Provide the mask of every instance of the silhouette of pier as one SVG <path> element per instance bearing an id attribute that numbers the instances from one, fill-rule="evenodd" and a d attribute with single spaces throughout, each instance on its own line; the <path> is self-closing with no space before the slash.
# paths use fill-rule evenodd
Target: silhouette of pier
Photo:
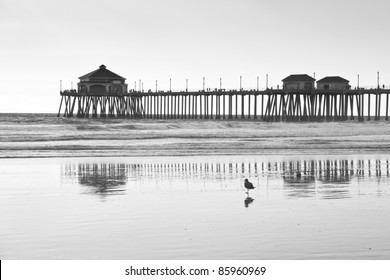
<path id="1" fill-rule="evenodd" d="M 242 86 L 242 79 L 240 75 L 240 86 L 238 90 L 227 90 L 222 88 L 222 78 L 220 82 L 220 87 L 213 89 L 205 87 L 205 78 L 203 78 L 203 89 L 198 91 L 188 91 L 188 78 L 186 82 L 186 89 L 182 91 L 171 91 L 171 80 L 169 91 L 162 91 L 157 89 L 157 80 L 155 91 L 150 90 L 144 92 L 143 83 L 139 82 L 139 91 L 136 84 L 134 89 L 129 90 L 124 77 L 118 75 L 107 69 L 105 65 L 101 65 L 98 69 L 80 77 L 76 89 L 62 91 L 62 82 L 60 86 L 61 102 L 57 116 L 71 117 L 101 117 L 163 119 L 261 119 L 267 121 L 311 121 L 334 120 L 352 120 L 356 118 L 361 121 L 374 119 L 378 120 L 384 115 L 388 121 L 390 90 L 379 86 L 379 71 L 377 87 L 373 89 L 364 89 L 359 86 L 352 90 L 348 80 L 338 76 L 329 76 L 317 81 L 317 89 L 314 84 L 315 79 L 306 74 L 294 74 L 283 79 L 283 89 L 268 88 L 268 76 L 265 90 L 259 90 L 259 77 L 257 77 L 257 89 L 244 90 Z"/>
<path id="2" fill-rule="evenodd" d="M 69 117 L 117 118 L 174 119 L 259 119 L 267 121 L 309 121 L 368 120 L 379 120 L 382 116 L 388 121 L 389 111 L 389 89 L 376 89 L 336 90 L 282 90 L 278 89 L 256 90 L 233 90 L 227 91 L 219 89 L 211 91 L 163 91 L 153 92 L 131 91 L 127 93 L 111 93 L 103 95 L 80 92 L 75 90 L 61 91 L 61 101 L 58 116 Z"/>

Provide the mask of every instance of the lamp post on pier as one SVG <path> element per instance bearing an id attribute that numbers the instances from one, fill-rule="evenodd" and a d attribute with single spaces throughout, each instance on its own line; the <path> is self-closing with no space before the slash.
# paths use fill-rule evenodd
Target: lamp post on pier
<path id="1" fill-rule="evenodd" d="M 379 74 L 379 70 L 377 73 L 377 86 L 378 90 L 380 87 L 380 83 Z"/>
<path id="2" fill-rule="evenodd" d="M 359 80 L 360 77 L 358 73 L 357 78 L 357 89 L 359 90 L 360 89 Z"/>

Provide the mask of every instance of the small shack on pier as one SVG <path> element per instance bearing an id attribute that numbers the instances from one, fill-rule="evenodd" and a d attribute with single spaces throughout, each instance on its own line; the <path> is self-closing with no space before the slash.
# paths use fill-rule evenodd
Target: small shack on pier
<path id="1" fill-rule="evenodd" d="M 127 86 L 128 86 L 125 82 L 126 78 L 120 76 L 107 69 L 105 65 L 101 65 L 98 69 L 80 77 L 79 76 L 80 81 L 78 84 L 78 92 L 81 93 L 95 95 L 103 95 L 122 94 L 127 93 Z"/>
<path id="2" fill-rule="evenodd" d="M 317 81 L 317 89 L 322 90 L 346 90 L 350 89 L 349 81 L 341 77 L 337 76 L 327 76 L 329 77 L 324 77 L 324 78 Z"/>
<path id="3" fill-rule="evenodd" d="M 289 76 L 282 80 L 283 82 L 283 89 L 286 90 L 312 90 L 314 89 L 314 85 L 315 79 L 306 74 L 294 74 Z"/>

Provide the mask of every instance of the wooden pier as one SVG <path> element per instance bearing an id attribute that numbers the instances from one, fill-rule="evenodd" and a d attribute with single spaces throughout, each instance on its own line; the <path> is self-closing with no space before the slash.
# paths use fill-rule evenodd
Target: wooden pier
<path id="1" fill-rule="evenodd" d="M 376 89 L 336 90 L 276 90 L 272 89 L 262 90 L 241 90 L 187 91 L 159 91 L 155 92 L 131 91 L 127 93 L 93 94 L 73 90 L 60 91 L 61 99 L 58 115 L 64 117 L 123 118 L 168 119 L 258 119 L 268 121 L 310 121 L 369 120 L 379 120 L 382 116 L 388 121 L 390 89 Z"/>

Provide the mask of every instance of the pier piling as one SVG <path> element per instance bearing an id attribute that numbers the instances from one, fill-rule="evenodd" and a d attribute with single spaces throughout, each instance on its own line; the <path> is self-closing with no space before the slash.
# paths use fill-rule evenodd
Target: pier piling
<path id="1" fill-rule="evenodd" d="M 125 94 L 91 95 L 74 91 L 61 91 L 61 100 L 57 116 L 70 117 L 84 117 L 103 118 L 108 117 L 162 119 L 237 119 L 241 118 L 254 119 L 261 119 L 267 121 L 327 121 L 354 120 L 356 116 L 359 121 L 368 120 L 379 120 L 384 109 L 385 120 L 389 120 L 389 98 L 390 90 L 381 89 L 365 90 L 361 89 L 342 91 L 319 90 L 301 91 L 289 91 L 268 89 L 264 91 L 254 90 L 235 90 L 226 92 L 221 89 L 210 90 L 205 91 L 193 92 L 187 90 L 180 92 L 154 92 L 132 91 Z M 382 103 L 382 94 L 386 97 Z M 376 100 L 371 105 L 371 98 Z"/>

